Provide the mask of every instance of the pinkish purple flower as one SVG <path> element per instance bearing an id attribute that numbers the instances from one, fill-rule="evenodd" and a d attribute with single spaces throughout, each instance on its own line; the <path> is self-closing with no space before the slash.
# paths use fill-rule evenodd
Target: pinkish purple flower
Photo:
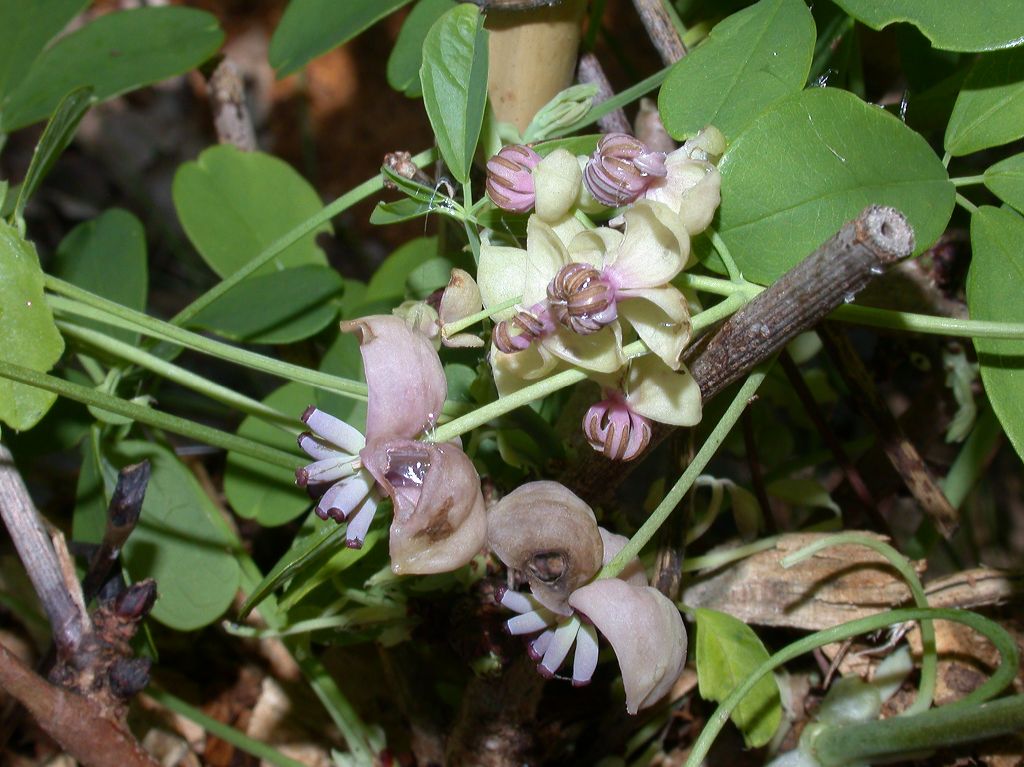
<path id="1" fill-rule="evenodd" d="M 650 421 L 632 410 L 623 396 L 618 391 L 605 391 L 605 399 L 590 407 L 583 420 L 583 431 L 590 445 L 597 451 L 603 453 L 606 458 L 625 462 L 631 461 L 642 453 L 650 442 L 652 431 Z"/>
<path id="2" fill-rule="evenodd" d="M 343 331 L 357 333 L 369 391 L 365 439 L 355 428 L 311 406 L 302 417 L 311 431 L 299 436 L 299 446 L 315 460 L 295 473 L 298 485 L 332 483 L 320 499 L 315 510 L 319 517 L 347 523 L 346 544 L 357 549 L 362 545 L 373 518 L 380 492 L 390 497 L 395 511 L 390 533 L 391 568 L 397 573 L 427 573 L 451 570 L 465 564 L 483 548 L 486 532 L 486 518 L 476 470 L 458 446 L 419 442 L 414 439 L 435 423 L 448 391 L 443 369 L 431 341 L 396 316 L 376 315 L 341 324 Z"/>
<path id="3" fill-rule="evenodd" d="M 584 171 L 584 182 L 588 190 L 596 200 L 610 207 L 617 207 L 635 201 L 655 179 L 666 175 L 665 153 L 652 151 L 641 141 L 625 133 L 608 133 L 600 140 Z"/>
<path id="4" fill-rule="evenodd" d="M 532 170 L 541 162 L 541 157 L 533 150 L 525 145 L 506 145 L 487 162 L 486 191 L 491 200 L 501 209 L 512 212 L 524 213 L 532 209 L 535 201 L 535 187 Z"/>

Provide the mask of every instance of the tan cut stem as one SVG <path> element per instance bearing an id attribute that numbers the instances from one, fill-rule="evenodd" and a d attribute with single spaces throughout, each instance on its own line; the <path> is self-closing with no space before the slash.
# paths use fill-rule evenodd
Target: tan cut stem
<path id="1" fill-rule="evenodd" d="M 488 12 L 485 26 L 490 31 L 488 92 L 495 115 L 499 121 L 512 123 L 520 132 L 524 131 L 537 111 L 559 92 L 572 84 L 581 34 L 581 19 L 586 0 L 564 0 L 558 4 L 527 10 L 501 10 L 494 6 Z"/>

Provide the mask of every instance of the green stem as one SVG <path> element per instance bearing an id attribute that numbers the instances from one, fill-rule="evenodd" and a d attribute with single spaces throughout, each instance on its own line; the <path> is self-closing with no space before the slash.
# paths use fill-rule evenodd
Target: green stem
<path id="1" fill-rule="evenodd" d="M 305 767 L 303 763 L 286 756 L 270 746 L 251 738 L 240 731 L 209 716 L 170 693 L 152 684 L 146 691 L 147 695 L 169 710 L 180 715 L 197 724 L 211 734 L 249 754 L 278 767 Z"/>
<path id="2" fill-rule="evenodd" d="M 680 566 L 681 572 L 693 572 L 717 569 L 731 563 L 773 548 L 789 533 L 761 538 L 748 544 L 722 549 L 714 550 L 706 554 L 684 559 Z M 839 528 L 840 522 L 835 518 L 830 518 L 801 529 L 796 532 L 830 532 Z"/>
<path id="3" fill-rule="evenodd" d="M 860 532 L 847 532 L 821 539 L 789 555 L 781 560 L 782 567 L 788 568 L 824 549 L 846 544 L 854 544 L 864 546 L 883 556 L 908 584 L 916 607 L 928 608 L 928 603 L 923 586 L 916 572 L 905 557 L 888 544 Z M 931 621 L 921 621 L 922 656 L 921 669 L 921 679 L 917 700 L 900 715 L 909 716 L 920 713 L 930 708 L 933 700 L 936 685 L 937 669 L 936 640 L 934 626 Z"/>
<path id="4" fill-rule="evenodd" d="M 56 311 L 96 320 L 112 326 L 132 330 L 246 367 L 285 379 L 341 394 L 354 399 L 365 400 L 368 391 L 365 384 L 287 363 L 188 331 L 85 291 L 48 274 L 43 274 L 46 288 L 62 296 L 48 296 L 48 302 Z"/>
<path id="5" fill-rule="evenodd" d="M 976 214 L 978 212 L 978 208 L 967 198 L 959 193 L 957 193 L 955 197 L 955 201 L 972 215 Z"/>
<path id="6" fill-rule="evenodd" d="M 726 244 L 717 231 L 710 228 L 707 232 L 712 244 L 726 268 L 730 281 L 736 283 L 740 283 L 744 281 L 741 273 Z"/>
<path id="7" fill-rule="evenodd" d="M 887 761 L 900 754 L 918 754 L 924 751 L 970 743 L 998 736 L 1018 733 L 1024 730 L 1024 695 L 1015 695 L 968 708 L 945 706 L 908 718 L 897 717 L 879 721 L 848 724 L 844 726 L 823 727 L 810 742 L 811 752 L 818 763 L 826 767 Z"/>
<path id="8" fill-rule="evenodd" d="M 956 710 L 961 713 L 993 696 L 1006 687 L 1016 677 L 1019 661 L 1019 655 L 1015 642 L 999 624 L 975 613 L 955 609 L 909 608 L 893 610 L 848 622 L 835 627 L 817 632 L 792 643 L 770 657 L 730 693 L 711 716 L 692 748 L 684 767 L 697 767 L 703 763 L 715 739 L 725 725 L 733 711 L 759 680 L 787 662 L 816 648 L 907 621 L 934 620 L 949 620 L 967 625 L 985 636 L 997 647 L 1002 661 L 994 674 L 980 687 L 959 701 L 916 716 L 886 721 L 900 721 L 911 734 L 915 722 L 938 711 Z M 928 748 L 927 744 L 918 743 L 919 750 Z"/>
<path id="9" fill-rule="evenodd" d="M 765 369 L 761 367 L 750 374 L 717 424 L 683 473 L 658 506 L 617 555 L 598 573 L 597 578 L 616 577 L 654 536 L 706 466 L 740 417 L 765 377 Z"/>
<path id="10" fill-rule="evenodd" d="M 989 456 L 1003 434 L 1002 429 L 991 407 L 986 406 L 979 414 L 974 427 L 964 443 L 945 478 L 941 482 L 943 492 L 953 507 L 959 509 L 972 489 L 983 473 Z"/>
<path id="11" fill-rule="evenodd" d="M 200 442 L 245 455 L 270 464 L 292 469 L 302 463 L 302 458 L 274 448 L 176 416 L 121 399 L 94 389 L 0 360 L 0 377 L 52 392 L 64 397 L 114 413 L 154 427 L 194 439 Z"/>
<path id="12" fill-rule="evenodd" d="M 506 310 L 513 307 L 521 301 L 521 297 L 517 297 L 503 302 L 492 307 L 454 322 L 443 325 L 441 329 L 442 337 L 448 338 L 475 324 Z"/>
<path id="13" fill-rule="evenodd" d="M 172 318 L 171 324 L 182 326 L 208 306 L 303 237 L 342 212 L 383 188 L 383 176 L 379 173 L 335 200 L 315 215 L 280 237 L 269 245 L 246 264 L 193 301 Z M 411 159 L 420 168 L 436 159 L 436 151 L 432 149 L 420 153 Z"/>
<path id="14" fill-rule="evenodd" d="M 593 106 L 583 118 L 575 123 L 562 129 L 551 137 L 555 138 L 570 135 L 597 122 L 601 118 L 613 111 L 645 95 L 660 86 L 667 77 L 672 67 L 667 66 L 636 84 L 624 90 L 603 102 Z"/>
<path id="15" fill-rule="evenodd" d="M 954 185 L 956 187 L 979 184 L 983 184 L 985 181 L 985 175 L 979 175 L 951 178 L 950 180 Z"/>
<path id="16" fill-rule="evenodd" d="M 1024 323 L 1013 323 L 975 320 L 964 320 L 854 305 L 844 305 L 837 308 L 829 317 L 839 320 L 898 331 L 973 338 L 992 338 L 1024 340 Z M 681 274 L 673 281 L 677 286 L 725 296 L 742 293 L 748 300 L 765 289 L 761 286 L 745 281 L 738 284 L 728 280 L 701 275 Z"/>
<path id="17" fill-rule="evenodd" d="M 287 415 L 256 400 L 239 393 L 228 387 L 221 385 L 145 351 L 137 346 L 125 343 L 111 336 L 68 322 L 59 320 L 55 323 L 65 336 L 76 339 L 92 348 L 151 371 L 162 377 L 248 414 L 256 416 L 276 425 L 294 427 L 298 421 L 294 415 Z M 298 428 L 286 428 L 293 433 L 298 433 Z"/>

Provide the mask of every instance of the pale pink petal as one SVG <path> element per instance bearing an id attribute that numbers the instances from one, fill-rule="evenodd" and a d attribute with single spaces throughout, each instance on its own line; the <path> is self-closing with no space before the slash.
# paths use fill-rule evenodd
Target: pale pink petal
<path id="1" fill-rule="evenodd" d="M 599 654 L 599 646 L 597 632 L 594 626 L 582 624 L 576 639 L 576 645 L 573 668 L 572 683 L 574 687 L 584 686 L 590 683 L 598 662 Z"/>
<path id="2" fill-rule="evenodd" d="M 539 662 L 544 655 L 555 633 L 553 629 L 547 629 L 535 639 L 528 644 L 527 651 L 532 660 Z"/>
<path id="3" fill-rule="evenodd" d="M 620 318 L 629 324 L 651 350 L 661 358 L 664 363 L 673 369 L 678 369 L 681 364 L 681 354 L 689 343 L 691 326 L 688 306 L 684 295 L 674 286 L 669 285 L 658 288 L 619 290 L 617 306 Z"/>
<path id="4" fill-rule="evenodd" d="M 350 548 L 361 548 L 363 544 L 377 509 L 377 502 L 372 496 L 368 496 L 362 505 L 349 521 L 346 531 L 346 545 Z"/>
<path id="5" fill-rule="evenodd" d="M 570 605 L 587 617 L 610 642 L 619 662 L 626 694 L 627 713 L 634 714 L 640 709 L 652 705 L 669 692 L 681 673 L 685 664 L 687 642 L 685 629 L 679 611 L 671 601 L 655 588 L 634 586 L 616 578 L 598 580 L 575 591 L 570 597 Z"/>
<path id="6" fill-rule="evenodd" d="M 330 457 L 314 462 L 296 470 L 296 484 L 302 488 L 308 485 L 335 481 L 351 474 L 355 471 L 354 460 L 351 456 L 336 453 Z"/>
<path id="7" fill-rule="evenodd" d="M 451 271 L 449 283 L 442 294 L 438 312 L 441 323 L 446 324 L 461 320 L 482 310 L 482 302 L 480 290 L 476 282 L 469 273 L 461 269 L 456 268 Z"/>
<path id="8" fill-rule="evenodd" d="M 506 627 L 511 635 L 518 635 L 534 633 L 544 630 L 551 623 L 552 615 L 549 611 L 545 611 L 546 616 L 538 611 L 531 611 L 514 617 L 506 621 Z"/>
<path id="9" fill-rule="evenodd" d="M 345 422 L 329 414 L 310 405 L 302 416 L 303 422 L 318 436 L 349 454 L 354 456 L 365 444 L 364 437 L 359 431 Z"/>
<path id="10" fill-rule="evenodd" d="M 540 345 L 552 355 L 570 364 L 588 371 L 600 373 L 611 373 L 621 368 L 625 363 L 625 357 L 622 351 L 622 331 L 618 322 L 613 322 L 596 333 L 585 335 L 577 334 L 566 328 L 561 328 L 551 335 L 540 340 Z"/>
<path id="11" fill-rule="evenodd" d="M 340 324 L 343 331 L 357 333 L 369 392 L 366 423 L 367 442 L 383 439 L 413 438 L 435 423 L 446 397 L 447 383 L 439 357 L 430 340 L 423 335 L 410 329 L 401 318 L 391 315 L 375 315 Z"/>
<path id="12" fill-rule="evenodd" d="M 528 595 L 511 589 L 505 589 L 501 597 L 498 601 L 502 606 L 521 614 L 535 610 L 539 607 L 539 603 L 534 599 Z"/>
<path id="13" fill-rule="evenodd" d="M 297 441 L 299 446 L 307 455 L 316 460 L 324 460 L 332 458 L 338 458 L 341 451 L 336 447 L 328 444 L 308 432 L 304 432 L 299 435 Z"/>
<path id="14" fill-rule="evenodd" d="M 452 571 L 468 563 L 484 547 L 486 536 L 486 515 L 477 473 L 471 461 L 459 447 L 450 443 L 436 444 L 405 440 L 394 440 L 369 445 L 361 454 L 363 463 L 393 502 L 394 516 L 390 531 L 391 568 L 397 574 L 422 574 Z"/>
<path id="15" fill-rule="evenodd" d="M 605 272 L 621 289 L 663 286 L 670 281 L 685 267 L 689 254 L 689 239 L 681 241 L 675 232 L 661 221 L 649 203 L 639 201 L 625 212 L 625 231 L 620 245 L 612 252 L 608 254 Z"/>
<path id="16" fill-rule="evenodd" d="M 624 381 L 625 397 L 630 408 L 635 412 L 654 421 L 680 426 L 693 426 L 700 422 L 702 415 L 702 398 L 699 386 L 685 367 L 675 372 L 656 357 L 650 355 L 632 361 Z"/>
<path id="17" fill-rule="evenodd" d="M 611 562 L 628 542 L 629 538 L 625 536 L 613 533 L 602 527 L 598 527 L 604 547 L 603 561 L 601 565 L 606 565 Z M 619 579 L 636 586 L 647 586 L 648 582 L 644 568 L 638 557 L 634 557 L 618 575 Z"/>

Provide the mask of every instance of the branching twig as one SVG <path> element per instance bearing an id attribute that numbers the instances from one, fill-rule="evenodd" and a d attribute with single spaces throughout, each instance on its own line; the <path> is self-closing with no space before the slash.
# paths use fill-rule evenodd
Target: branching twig
<path id="1" fill-rule="evenodd" d="M 669 65 L 674 63 L 686 55 L 687 51 L 663 4 L 663 0 L 633 0 L 635 6 L 648 33 L 664 64 Z"/>
<path id="2" fill-rule="evenodd" d="M 577 79 L 580 83 L 584 83 L 596 85 L 598 90 L 593 100 L 595 106 L 609 99 L 615 94 L 598 59 L 593 53 L 587 52 L 580 57 L 577 68 Z M 598 121 L 598 127 L 602 133 L 631 133 L 630 126 L 623 109 L 618 108 L 601 117 Z"/>

